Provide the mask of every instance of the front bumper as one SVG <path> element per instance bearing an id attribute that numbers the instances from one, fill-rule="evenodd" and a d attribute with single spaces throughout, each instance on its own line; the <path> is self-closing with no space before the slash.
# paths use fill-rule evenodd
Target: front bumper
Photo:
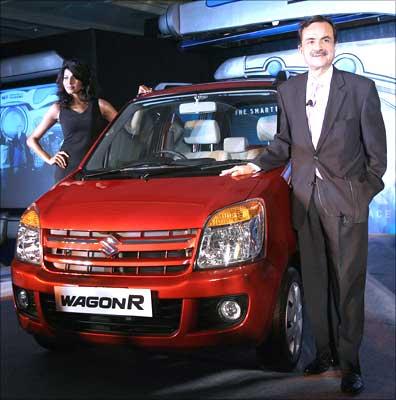
<path id="1" fill-rule="evenodd" d="M 263 260 L 259 262 L 231 268 L 194 272 L 178 276 L 142 277 L 85 275 L 64 273 L 54 273 L 42 268 L 14 260 L 12 266 L 12 279 L 14 288 L 22 288 L 31 292 L 34 300 L 36 311 L 34 315 L 25 313 L 16 305 L 16 309 L 21 326 L 29 333 L 55 337 L 68 337 L 93 343 L 126 344 L 147 347 L 170 348 L 180 348 L 197 347 L 229 343 L 241 343 L 246 342 L 258 344 L 265 339 L 271 326 L 272 317 L 283 272 Z M 61 313 L 56 311 L 51 303 L 54 295 L 54 287 L 67 285 L 93 287 L 122 288 L 149 288 L 158 304 L 179 304 L 177 323 L 170 332 L 146 332 L 132 327 L 125 332 L 99 331 L 100 321 L 90 325 L 90 329 L 76 323 L 76 318 L 69 322 L 70 313 Z M 243 318 L 232 326 L 225 326 L 210 320 L 203 323 L 203 319 L 207 319 L 207 313 L 215 314 L 215 310 L 210 310 L 211 304 L 215 307 L 218 298 L 246 298 L 246 311 Z"/>

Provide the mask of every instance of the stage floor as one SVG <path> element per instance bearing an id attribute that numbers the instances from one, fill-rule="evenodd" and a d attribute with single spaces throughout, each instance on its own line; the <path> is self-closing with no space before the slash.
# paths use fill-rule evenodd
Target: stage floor
<path id="1" fill-rule="evenodd" d="M 0 268 L 1 276 L 1 389 L 0 398 L 5 399 L 153 399 L 221 399 L 348 399 L 339 390 L 339 371 L 331 370 L 317 377 L 304 377 L 302 373 L 303 367 L 313 355 L 312 339 L 308 326 L 305 331 L 303 353 L 296 372 L 291 373 L 277 373 L 257 368 L 254 349 L 236 347 L 209 349 L 191 352 L 174 353 L 161 351 L 151 352 L 121 348 L 87 348 L 74 353 L 50 354 L 38 347 L 30 336 L 19 328 L 10 297 L 9 266 L 4 265 Z M 395 236 L 371 236 L 369 243 L 369 260 L 366 293 L 366 315 L 365 334 L 361 351 L 361 359 L 366 388 L 358 399 L 395 399 Z"/>

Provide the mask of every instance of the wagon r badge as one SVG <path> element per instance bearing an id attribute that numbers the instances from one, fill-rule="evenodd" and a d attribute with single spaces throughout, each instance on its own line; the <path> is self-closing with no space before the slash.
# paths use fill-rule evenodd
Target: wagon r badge
<path id="1" fill-rule="evenodd" d="M 99 242 L 101 247 L 102 252 L 104 252 L 107 257 L 113 257 L 118 254 L 119 250 L 118 251 L 118 246 L 120 243 L 119 239 L 118 241 L 114 236 L 108 236 Z"/>

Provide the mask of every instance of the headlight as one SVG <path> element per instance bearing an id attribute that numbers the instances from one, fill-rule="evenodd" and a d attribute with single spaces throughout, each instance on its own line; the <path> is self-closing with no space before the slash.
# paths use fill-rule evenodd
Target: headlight
<path id="1" fill-rule="evenodd" d="M 225 267 L 255 258 L 261 251 L 263 245 L 264 235 L 264 207 L 262 202 L 256 198 L 221 210 L 215 213 L 208 221 L 204 229 L 197 260 L 197 267 L 201 269 Z"/>
<path id="2" fill-rule="evenodd" d="M 16 249 L 16 258 L 22 261 L 35 264 L 41 264 L 41 256 L 42 252 L 40 242 L 40 230 L 39 217 L 37 212 L 34 208 L 30 208 L 24 212 L 20 220 L 17 234 Z"/>

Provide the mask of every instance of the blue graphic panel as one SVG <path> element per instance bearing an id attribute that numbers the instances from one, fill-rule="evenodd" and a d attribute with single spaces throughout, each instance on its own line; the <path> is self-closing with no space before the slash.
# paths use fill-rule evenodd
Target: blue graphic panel
<path id="1" fill-rule="evenodd" d="M 215 7 L 223 5 L 229 3 L 237 2 L 242 0 L 206 0 L 206 6 L 209 7 Z"/>
<path id="2" fill-rule="evenodd" d="M 26 144 L 26 139 L 40 122 L 48 108 L 58 99 L 56 93 L 57 89 L 56 84 L 46 84 L 12 89 L 0 90 L 0 142 L 1 208 L 25 208 L 39 196 L 50 188 L 53 184 L 53 168 L 44 163 L 42 159 L 29 149 Z M 61 146 L 63 139 L 61 126 L 57 123 L 44 135 L 40 142 L 45 151 L 51 154 L 55 153 Z"/>

